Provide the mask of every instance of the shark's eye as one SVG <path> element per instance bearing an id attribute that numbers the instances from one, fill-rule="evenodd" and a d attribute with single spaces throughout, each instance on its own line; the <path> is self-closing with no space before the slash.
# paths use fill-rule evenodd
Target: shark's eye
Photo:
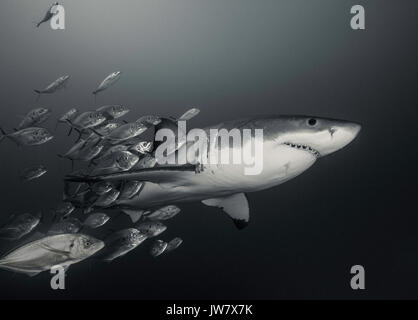
<path id="1" fill-rule="evenodd" d="M 312 118 L 308 120 L 308 124 L 311 126 L 315 126 L 317 122 L 317 120 L 313 118 Z"/>

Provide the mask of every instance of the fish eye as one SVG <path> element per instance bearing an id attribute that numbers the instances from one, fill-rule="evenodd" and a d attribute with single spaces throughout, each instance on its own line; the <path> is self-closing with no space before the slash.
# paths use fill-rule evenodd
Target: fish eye
<path id="1" fill-rule="evenodd" d="M 317 124 L 317 120 L 313 118 L 312 118 L 308 120 L 308 124 L 311 126 L 315 126 Z"/>

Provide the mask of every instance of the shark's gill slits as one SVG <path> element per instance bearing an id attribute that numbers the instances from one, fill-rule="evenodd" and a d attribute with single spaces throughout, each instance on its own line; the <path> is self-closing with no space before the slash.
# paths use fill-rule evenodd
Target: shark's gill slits
<path id="1" fill-rule="evenodd" d="M 283 143 L 283 144 L 291 147 L 296 149 L 303 150 L 310 152 L 312 154 L 317 157 L 320 157 L 320 153 L 316 150 L 307 145 L 291 143 L 289 142 L 288 142 Z"/>

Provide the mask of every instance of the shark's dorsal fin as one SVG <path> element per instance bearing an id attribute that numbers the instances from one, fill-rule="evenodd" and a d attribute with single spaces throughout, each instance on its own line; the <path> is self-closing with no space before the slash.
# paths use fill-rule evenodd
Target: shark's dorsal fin
<path id="1" fill-rule="evenodd" d="M 241 230 L 247 226 L 249 222 L 249 208 L 248 201 L 244 193 L 239 193 L 233 195 L 221 198 L 215 198 L 204 200 L 201 202 L 206 205 L 220 208 L 232 219 L 237 228 Z"/>

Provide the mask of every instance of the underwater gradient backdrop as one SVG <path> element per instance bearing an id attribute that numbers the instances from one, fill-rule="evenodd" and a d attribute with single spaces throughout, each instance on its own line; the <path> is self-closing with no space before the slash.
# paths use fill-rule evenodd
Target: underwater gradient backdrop
<path id="1" fill-rule="evenodd" d="M 171 299 L 418 298 L 418 217 L 416 208 L 418 92 L 417 88 L 418 26 L 418 7 L 415 1 L 365 1 L 366 31 L 355 31 L 350 28 L 350 7 L 358 3 L 340 0 L 303 1 L 299 0 L 142 0 L 134 1 L 82 0 L 60 1 L 66 11 L 66 30 L 54 32 L 46 22 L 38 30 L 33 23 L 41 19 L 53 1 L 1 0 L 0 5 L 0 126 L 9 133 L 31 107 L 44 106 L 53 110 L 53 116 L 44 126 L 53 130 L 56 118 L 74 106 L 84 111 L 104 104 L 123 104 L 133 109 L 126 119 L 135 119 L 147 114 L 178 116 L 192 106 L 200 108 L 202 113 L 189 123 L 195 128 L 231 119 L 263 114 L 303 114 L 343 119 L 360 122 L 364 126 L 358 138 L 345 149 L 319 160 L 310 170 L 281 186 L 248 195 L 252 221 L 247 229 L 239 232 L 221 211 L 196 203 L 181 206 L 183 212 L 167 223 L 169 228 L 160 238 L 166 240 L 180 235 L 185 243 L 175 252 L 153 259 L 148 253 L 149 244 L 145 243 L 126 256 L 109 264 L 91 260 L 72 266 L 66 279 L 66 291 L 53 291 L 50 287 L 51 274 L 45 273 L 33 278 L 0 270 L 0 298 L 38 298 L 61 299 L 90 298 Z M 12 213 L 47 211 L 58 205 L 62 196 L 63 176 L 71 170 L 70 163 L 55 156 L 71 147 L 77 136 L 67 137 L 68 128 L 59 125 L 52 142 L 38 147 L 20 149 L 7 139 L 0 143 L 0 175 L 1 223 Z M 66 90 L 37 99 L 33 89 L 40 89 L 64 74 L 72 75 Z M 39 180 L 23 184 L 18 178 L 21 169 L 38 164 L 47 165 L 49 172 Z M 366 268 L 366 291 L 353 291 L 350 287 L 350 267 L 357 263 Z M 124 73 L 115 86 L 99 95 L 96 104 L 91 93 L 108 74 L 119 69 Z M 128 216 L 121 216 L 111 227 L 130 225 Z M 8 242 L 0 242 L 0 252 L 4 253 L 14 246 Z M 104 230 L 93 233 L 99 238 L 107 234 Z"/>

